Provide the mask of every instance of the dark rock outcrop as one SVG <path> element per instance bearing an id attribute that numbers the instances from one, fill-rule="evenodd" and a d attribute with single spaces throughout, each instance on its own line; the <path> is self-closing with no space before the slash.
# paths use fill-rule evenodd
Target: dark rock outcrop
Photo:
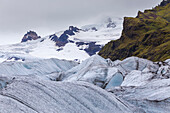
<path id="1" fill-rule="evenodd" d="M 58 39 L 58 37 L 54 34 L 52 35 L 49 36 L 49 37 L 52 41 L 56 42 Z"/>
<path id="2" fill-rule="evenodd" d="M 95 54 L 99 51 L 101 50 L 102 46 L 97 44 L 95 43 L 97 42 L 76 42 L 76 44 L 78 47 L 83 45 L 87 45 L 89 46 L 85 49 L 84 50 L 91 56 Z M 83 49 L 82 48 L 82 50 L 83 50 Z"/>
<path id="3" fill-rule="evenodd" d="M 84 45 L 88 45 L 88 47 L 84 49 L 84 48 L 81 49 L 80 47 L 80 50 L 84 50 L 85 51 L 91 56 L 95 54 L 96 54 L 96 52 L 100 51 L 102 47 L 101 45 L 96 44 L 96 42 L 80 42 L 82 41 L 78 42 L 75 42 L 71 40 L 69 40 L 69 36 L 72 36 L 76 34 L 74 33 L 78 33 L 81 29 L 78 28 L 73 26 L 69 26 L 69 29 L 64 31 L 59 37 L 55 34 L 49 36 L 50 39 L 56 43 L 56 46 L 62 47 L 58 49 L 56 50 L 59 51 L 63 50 L 62 46 L 63 47 L 64 46 L 68 43 L 74 43 L 79 47 Z M 97 31 L 97 30 L 94 26 L 93 30 Z"/>
<path id="4" fill-rule="evenodd" d="M 27 42 L 29 40 L 35 40 L 41 38 L 41 37 L 37 35 L 37 33 L 33 31 L 30 31 L 26 33 L 22 39 L 21 43 L 22 42 Z"/>
<path id="5" fill-rule="evenodd" d="M 96 42 L 91 42 L 87 45 L 89 45 L 88 48 L 85 49 L 86 52 L 91 56 L 95 54 L 97 54 L 95 53 L 101 50 L 101 45 L 97 45 Z"/>
<path id="6" fill-rule="evenodd" d="M 160 6 L 164 6 L 168 4 L 169 2 L 170 4 L 170 0 L 163 0 L 160 5 Z"/>
<path id="7" fill-rule="evenodd" d="M 80 29 L 76 27 L 72 26 L 69 26 L 69 29 L 65 31 L 64 31 L 63 35 L 62 33 L 60 37 L 58 37 L 54 34 L 49 37 L 49 38 L 55 42 L 56 42 L 56 46 L 62 47 L 60 46 L 65 46 L 65 44 L 66 44 L 70 41 L 68 40 L 69 36 L 71 36 L 75 35 L 75 32 L 79 32 Z"/>

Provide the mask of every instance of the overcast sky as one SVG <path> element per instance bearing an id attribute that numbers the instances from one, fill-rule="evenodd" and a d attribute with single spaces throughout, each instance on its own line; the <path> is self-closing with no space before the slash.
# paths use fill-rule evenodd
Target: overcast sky
<path id="1" fill-rule="evenodd" d="M 45 36 L 58 31 L 66 29 L 70 25 L 74 25 L 79 26 L 90 23 L 90 22 L 94 21 L 94 18 L 99 17 L 101 17 L 105 15 L 109 15 L 117 17 L 132 16 L 136 16 L 136 15 L 139 10 L 143 11 L 145 9 L 151 8 L 159 4 L 162 0 L 0 0 L 0 45 L 5 44 L 13 43 L 17 43 L 20 42 L 23 36 L 27 31 L 32 30 L 36 31 L 40 36 Z"/>

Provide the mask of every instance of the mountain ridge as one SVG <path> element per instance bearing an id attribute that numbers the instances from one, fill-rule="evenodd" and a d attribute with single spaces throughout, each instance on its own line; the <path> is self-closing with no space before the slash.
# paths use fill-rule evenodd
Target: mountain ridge
<path id="1" fill-rule="evenodd" d="M 114 38 L 115 39 L 117 39 L 120 35 L 120 33 L 122 29 L 122 21 L 120 18 L 114 17 L 106 17 L 108 18 L 98 19 L 102 21 L 80 27 L 70 26 L 65 30 L 57 32 L 48 36 L 39 38 L 37 34 L 33 31 L 30 31 L 32 35 L 29 35 L 30 33 L 25 34 L 22 43 L 19 43 L 10 45 L 0 46 L 0 61 L 4 61 L 19 60 L 24 60 L 32 58 L 56 58 L 70 60 L 74 61 L 81 62 L 86 59 L 93 55 L 98 53 L 104 45 L 105 44 Z"/>
<path id="2" fill-rule="evenodd" d="M 124 18 L 123 29 L 122 34 L 120 39 L 113 41 L 112 41 L 105 45 L 99 53 L 102 57 L 107 58 L 111 58 L 111 60 L 121 59 L 119 60 L 121 60 L 131 56 L 135 56 L 147 59 L 154 61 L 163 61 L 170 58 L 170 9 L 170 5 L 169 1 L 164 1 L 160 4 L 164 4 L 165 5 L 160 5 L 150 10 L 146 10 L 143 12 L 139 11 L 137 17 L 135 18 L 130 17 L 126 17 Z"/>

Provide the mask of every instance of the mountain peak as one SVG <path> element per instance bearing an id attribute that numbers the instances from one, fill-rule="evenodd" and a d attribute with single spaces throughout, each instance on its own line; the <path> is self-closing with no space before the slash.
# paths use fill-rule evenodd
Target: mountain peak
<path id="1" fill-rule="evenodd" d="M 163 0 L 160 4 L 160 6 L 164 6 L 168 4 L 169 2 L 170 4 L 170 0 Z"/>
<path id="2" fill-rule="evenodd" d="M 29 40 L 35 40 L 40 38 L 42 37 L 38 36 L 36 32 L 30 30 L 30 31 L 27 32 L 22 39 L 21 43 L 22 42 L 27 42 Z"/>
<path id="3" fill-rule="evenodd" d="M 71 31 L 78 32 L 80 29 L 76 27 L 72 26 L 69 26 L 69 30 Z"/>

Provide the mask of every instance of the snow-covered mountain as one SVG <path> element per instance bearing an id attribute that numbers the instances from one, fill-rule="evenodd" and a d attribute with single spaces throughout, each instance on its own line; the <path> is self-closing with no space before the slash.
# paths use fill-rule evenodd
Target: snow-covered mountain
<path id="1" fill-rule="evenodd" d="M 99 52 L 104 45 L 111 40 L 115 40 L 119 38 L 120 38 L 122 27 L 123 20 L 120 18 L 113 18 L 107 17 L 93 24 L 88 25 L 78 28 L 79 27 L 70 26 L 67 30 L 63 31 L 56 32 L 55 34 L 50 35 L 43 38 L 40 38 L 36 33 L 32 31 L 28 32 L 24 36 L 21 43 L 10 45 L 0 46 L 0 61 L 2 62 L 7 60 L 9 61 L 14 60 L 18 60 L 22 61 L 27 60 L 38 58 L 54 58 L 70 60 L 79 61 L 77 62 L 82 61 Z"/>

